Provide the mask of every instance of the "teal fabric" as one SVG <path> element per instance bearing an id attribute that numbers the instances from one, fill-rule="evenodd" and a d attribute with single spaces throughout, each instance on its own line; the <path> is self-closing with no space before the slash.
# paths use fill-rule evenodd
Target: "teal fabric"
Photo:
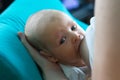
<path id="1" fill-rule="evenodd" d="M 44 9 L 55 9 L 60 10 L 66 13 L 74 19 L 78 24 L 84 28 L 84 31 L 87 27 L 87 25 L 82 22 L 81 22 L 77 20 L 73 17 L 71 15 L 64 7 L 59 0 L 54 0 L 53 2 L 50 0 L 15 0 L 0 16 L 0 80 L 42 80 L 42 78 L 41 74 L 38 69 L 31 57 L 25 48 L 20 41 L 17 35 L 17 32 L 20 31 L 24 32 L 24 26 L 29 16 L 38 11 Z"/>

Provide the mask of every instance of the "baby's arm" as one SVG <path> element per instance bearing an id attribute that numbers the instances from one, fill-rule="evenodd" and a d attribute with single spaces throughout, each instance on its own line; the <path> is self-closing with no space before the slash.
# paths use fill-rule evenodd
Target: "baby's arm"
<path id="1" fill-rule="evenodd" d="M 67 78 L 66 78 L 58 64 L 57 64 L 50 62 L 40 55 L 39 52 L 30 45 L 28 45 L 30 44 L 26 41 L 25 36 L 23 33 L 19 32 L 18 34 L 22 42 L 29 52 L 33 58 L 36 63 L 38 64 L 41 69 L 42 69 L 43 73 L 44 80 L 67 80 Z"/>
<path id="2" fill-rule="evenodd" d="M 120 80 L 120 0 L 96 0 L 96 8 L 95 12 L 96 22 L 96 26 L 95 43 L 95 51 L 94 58 L 93 63 L 94 61 L 93 76 L 93 80 Z"/>

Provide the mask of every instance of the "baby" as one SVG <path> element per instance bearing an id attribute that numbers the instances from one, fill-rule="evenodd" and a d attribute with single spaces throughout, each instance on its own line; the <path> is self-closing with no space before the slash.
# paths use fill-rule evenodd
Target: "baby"
<path id="1" fill-rule="evenodd" d="M 88 41 L 86 41 L 86 38 L 90 39 L 88 38 L 90 37 L 85 37 L 85 33 L 83 29 L 78 26 L 71 18 L 64 13 L 56 10 L 43 10 L 41 11 L 36 13 L 29 18 L 26 25 L 25 30 L 25 35 L 28 42 L 34 47 L 38 50 L 39 50 L 41 55 L 42 55 L 50 61 L 52 62 L 59 63 L 61 66 L 65 74 L 68 78 L 70 80 L 85 80 L 87 79 L 89 74 L 90 74 L 90 70 L 89 55 L 89 51 L 91 54 L 91 50 L 90 52 L 89 49 L 88 43 L 90 45 Z M 92 29 L 91 28 L 87 30 L 89 31 L 88 32 Z M 86 35 L 87 36 L 90 34 Z"/>

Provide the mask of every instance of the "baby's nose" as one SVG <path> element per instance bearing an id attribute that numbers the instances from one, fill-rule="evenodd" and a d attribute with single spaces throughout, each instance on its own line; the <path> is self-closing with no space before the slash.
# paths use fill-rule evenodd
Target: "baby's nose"
<path id="1" fill-rule="evenodd" d="M 72 38 L 72 42 L 75 43 L 79 40 L 80 40 L 80 34 L 76 33 L 74 33 Z"/>
<path id="2" fill-rule="evenodd" d="M 79 33 L 74 33 L 76 34 L 73 34 L 72 42 L 74 43 L 78 42 L 78 41 L 83 39 L 84 37 L 84 35 Z"/>

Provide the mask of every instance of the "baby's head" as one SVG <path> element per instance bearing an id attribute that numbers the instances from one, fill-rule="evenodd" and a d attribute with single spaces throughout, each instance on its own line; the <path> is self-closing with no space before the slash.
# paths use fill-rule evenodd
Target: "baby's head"
<path id="1" fill-rule="evenodd" d="M 41 54 L 47 58 L 48 59 L 54 62 L 57 62 L 68 65 L 80 66 L 82 63 L 82 61 L 80 53 L 80 48 L 81 40 L 83 39 L 84 35 L 84 31 L 68 16 L 64 13 L 56 10 L 43 10 L 41 11 L 36 13 L 29 18 L 26 25 L 25 30 L 25 34 L 29 43 L 34 46 L 37 50 L 40 50 L 40 54 Z"/>

